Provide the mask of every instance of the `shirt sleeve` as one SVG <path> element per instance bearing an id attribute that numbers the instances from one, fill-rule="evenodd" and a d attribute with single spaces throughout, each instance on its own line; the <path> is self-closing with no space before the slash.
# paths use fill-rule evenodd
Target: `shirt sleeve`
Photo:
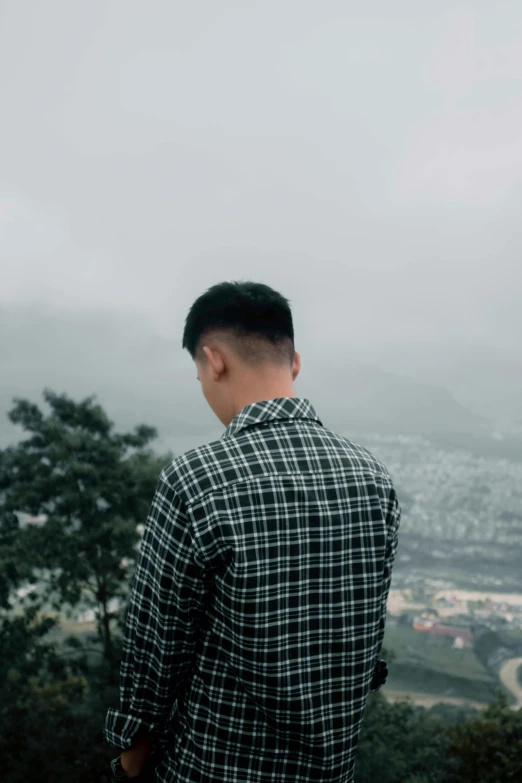
<path id="1" fill-rule="evenodd" d="M 202 571 L 194 557 L 192 528 L 183 503 L 176 492 L 166 480 L 162 471 L 159 477 L 141 541 L 129 602 L 126 620 L 120 670 L 120 709 L 109 709 L 102 734 L 109 745 L 121 749 L 129 749 L 138 734 L 149 733 L 155 748 L 164 746 L 168 734 L 170 714 L 175 703 L 179 689 L 191 669 L 198 635 L 198 621 L 204 609 L 206 583 L 202 578 Z"/>
<path id="2" fill-rule="evenodd" d="M 396 555 L 398 544 L 398 534 L 400 525 L 401 509 L 395 489 L 392 486 L 389 496 L 386 517 L 387 533 L 387 540 L 385 556 L 382 593 L 381 606 L 381 613 L 378 638 L 375 659 L 379 658 L 385 631 L 385 627 L 387 612 L 387 604 L 392 578 L 392 570 Z"/>

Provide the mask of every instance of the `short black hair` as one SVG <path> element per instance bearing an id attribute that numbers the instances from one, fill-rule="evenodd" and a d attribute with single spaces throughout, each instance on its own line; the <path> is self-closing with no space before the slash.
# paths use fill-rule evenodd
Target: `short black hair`
<path id="1" fill-rule="evenodd" d="M 202 349 L 210 336 L 223 340 L 240 360 L 250 367 L 254 368 L 266 363 L 292 367 L 295 357 L 293 322 L 289 300 L 266 284 L 241 280 L 220 283 L 211 287 L 194 302 L 186 318 L 181 348 L 188 350 L 192 358 L 203 363 L 208 359 Z"/>

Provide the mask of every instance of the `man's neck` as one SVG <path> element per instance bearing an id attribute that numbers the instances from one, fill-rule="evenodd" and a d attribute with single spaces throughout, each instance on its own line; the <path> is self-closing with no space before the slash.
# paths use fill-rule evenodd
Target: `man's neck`
<path id="1" fill-rule="evenodd" d="M 272 389 L 268 388 L 264 390 L 257 389 L 249 393 L 242 394 L 241 396 L 234 401 L 233 408 L 234 413 L 233 417 L 239 414 L 247 405 L 266 400 L 281 398 L 295 398 L 296 396 L 295 392 L 292 386 L 288 387 Z"/>

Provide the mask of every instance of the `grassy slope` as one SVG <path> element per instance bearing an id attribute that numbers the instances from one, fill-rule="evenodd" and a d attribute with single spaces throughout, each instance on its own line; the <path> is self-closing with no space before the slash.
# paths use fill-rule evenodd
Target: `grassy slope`
<path id="1" fill-rule="evenodd" d="M 496 678 L 486 670 L 478 660 L 471 648 L 451 649 L 451 640 L 446 637 L 432 637 L 428 634 L 405 627 L 392 627 L 385 630 L 384 646 L 396 653 L 396 660 L 390 663 L 387 684 L 391 690 L 412 691 L 438 695 L 456 696 L 482 702 L 488 702 L 492 700 L 497 682 Z"/>

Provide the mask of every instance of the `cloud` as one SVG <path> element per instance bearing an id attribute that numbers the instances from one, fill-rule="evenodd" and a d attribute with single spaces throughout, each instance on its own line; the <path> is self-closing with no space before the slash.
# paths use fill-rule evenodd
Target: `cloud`
<path id="1" fill-rule="evenodd" d="M 404 200 L 422 200 L 427 198 L 473 204 L 491 204 L 503 199 L 511 193 L 513 187 L 518 187 L 522 177 L 522 137 L 519 132 L 522 122 L 522 102 L 494 115 L 486 111 L 457 111 L 447 112 L 414 134 L 411 146 L 399 166 L 393 193 Z"/>

